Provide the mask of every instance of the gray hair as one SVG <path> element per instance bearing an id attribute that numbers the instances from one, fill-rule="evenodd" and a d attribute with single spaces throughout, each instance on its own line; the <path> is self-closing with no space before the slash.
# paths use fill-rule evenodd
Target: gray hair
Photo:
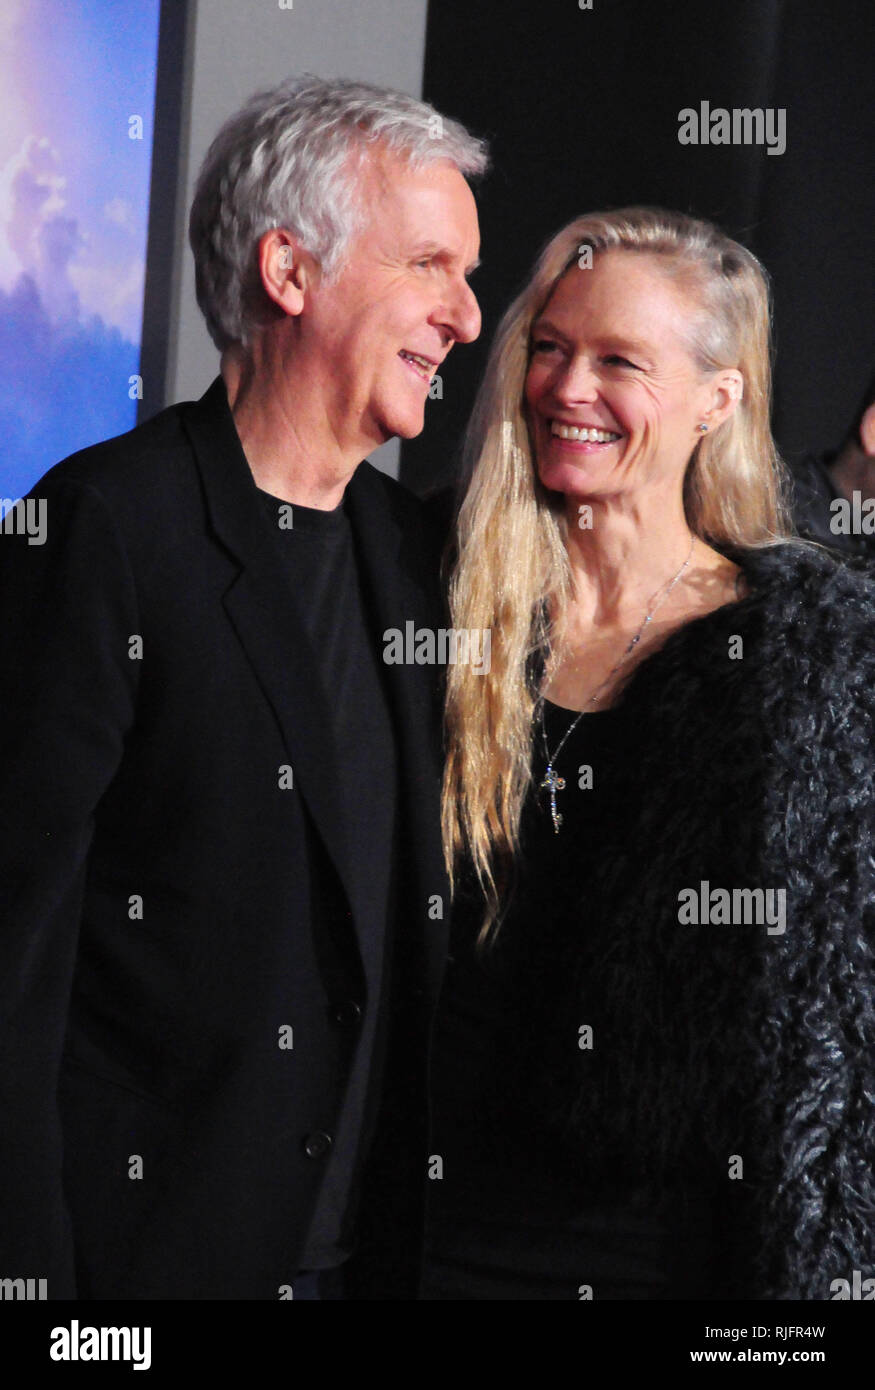
<path id="1" fill-rule="evenodd" d="M 366 224 L 367 210 L 355 195 L 363 156 L 377 142 L 418 169 L 440 161 L 450 161 L 466 178 L 484 173 L 489 163 L 486 145 L 456 122 L 438 114 L 432 106 L 405 94 L 350 80 L 328 81 L 306 74 L 255 95 L 224 124 L 210 146 L 199 173 L 189 221 L 189 238 L 195 261 L 197 299 L 215 345 L 222 351 L 234 343 L 247 343 L 266 306 L 256 256 L 259 238 L 273 226 L 284 226 L 296 234 L 330 281 L 340 271 L 349 242 Z"/>

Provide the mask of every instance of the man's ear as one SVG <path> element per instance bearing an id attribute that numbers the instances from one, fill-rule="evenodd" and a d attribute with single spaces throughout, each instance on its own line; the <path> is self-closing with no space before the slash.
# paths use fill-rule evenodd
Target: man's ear
<path id="1" fill-rule="evenodd" d="M 262 284 L 269 298 L 288 315 L 297 316 L 302 312 L 306 292 L 313 273 L 314 263 L 296 238 L 287 229 L 276 227 L 265 232 L 259 240 L 258 250 L 259 268 Z"/>
<path id="2" fill-rule="evenodd" d="M 870 457 L 875 457 L 875 402 L 872 402 L 863 414 L 859 429 L 859 442 L 865 454 Z"/>

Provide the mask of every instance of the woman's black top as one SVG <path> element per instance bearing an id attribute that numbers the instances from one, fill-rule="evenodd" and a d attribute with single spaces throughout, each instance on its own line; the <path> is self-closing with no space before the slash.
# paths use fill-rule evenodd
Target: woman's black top
<path id="1" fill-rule="evenodd" d="M 482 905 L 474 893 L 460 899 L 454 914 L 451 958 L 437 1022 L 432 1079 L 432 1174 L 440 1157 L 443 1175 L 430 1180 L 424 1299 L 703 1299 L 720 1296 L 719 1241 L 712 1201 L 692 1184 L 656 1199 L 607 1170 L 594 1180 L 598 1155 L 581 1162 L 580 1141 L 567 1133 L 553 1083 L 567 1060 L 566 1050 L 605 1045 L 605 1039 L 587 1036 L 587 1019 L 571 1020 L 565 1008 L 572 965 L 582 954 L 588 869 L 622 832 L 625 798 L 645 792 L 635 776 L 635 739 L 624 705 L 583 715 L 556 758 L 555 772 L 566 780 L 556 799 L 563 821 L 556 834 L 543 781 L 547 760 L 539 730 L 533 761 L 533 788 L 524 807 L 515 883 L 508 909 L 491 947 L 477 949 Z M 554 754 L 575 713 L 544 702 L 546 744 Z M 625 847 L 638 858 L 647 846 Z"/>

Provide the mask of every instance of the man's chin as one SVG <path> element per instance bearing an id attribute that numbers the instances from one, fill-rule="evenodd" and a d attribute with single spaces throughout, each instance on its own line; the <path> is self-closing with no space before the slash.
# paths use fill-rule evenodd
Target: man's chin
<path id="1" fill-rule="evenodd" d="M 418 416 L 411 414 L 401 417 L 394 418 L 391 423 L 391 430 L 388 422 L 384 422 L 382 429 L 386 441 L 392 438 L 407 440 L 415 438 L 424 431 L 425 415 L 424 409 Z M 390 429 L 389 433 L 385 433 L 386 429 Z"/>

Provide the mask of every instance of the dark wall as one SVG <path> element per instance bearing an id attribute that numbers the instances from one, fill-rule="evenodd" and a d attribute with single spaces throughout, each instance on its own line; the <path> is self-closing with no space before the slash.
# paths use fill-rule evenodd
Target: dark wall
<path id="1" fill-rule="evenodd" d="M 142 423 L 168 404 L 167 379 L 168 359 L 172 330 L 172 296 L 177 224 L 178 175 L 182 149 L 183 110 L 187 47 L 194 35 L 194 5 L 187 0 L 162 0 L 159 33 L 145 285 L 143 321 L 139 372 L 147 386 L 138 406 L 138 423 Z"/>
<path id="2" fill-rule="evenodd" d="M 580 213 L 632 203 L 654 203 L 713 219 L 762 258 L 774 281 L 777 344 L 775 432 L 787 458 L 827 449 L 841 440 L 875 366 L 875 277 L 872 270 L 875 221 L 875 5 L 848 0 L 827 4 L 806 0 L 698 0 L 593 0 L 593 10 L 580 10 L 576 0 L 436 0 L 430 5 L 424 86 L 425 98 L 492 141 L 494 168 L 479 190 L 484 264 L 473 282 L 484 312 L 484 331 L 476 346 L 455 348 L 442 371 L 443 399 L 429 403 L 425 433 L 403 447 L 402 479 L 423 492 L 450 473 L 495 325 L 547 236 Z M 678 112 L 706 100 L 714 107 L 785 108 L 787 148 L 780 156 L 754 146 L 682 146 L 678 140 Z"/>

